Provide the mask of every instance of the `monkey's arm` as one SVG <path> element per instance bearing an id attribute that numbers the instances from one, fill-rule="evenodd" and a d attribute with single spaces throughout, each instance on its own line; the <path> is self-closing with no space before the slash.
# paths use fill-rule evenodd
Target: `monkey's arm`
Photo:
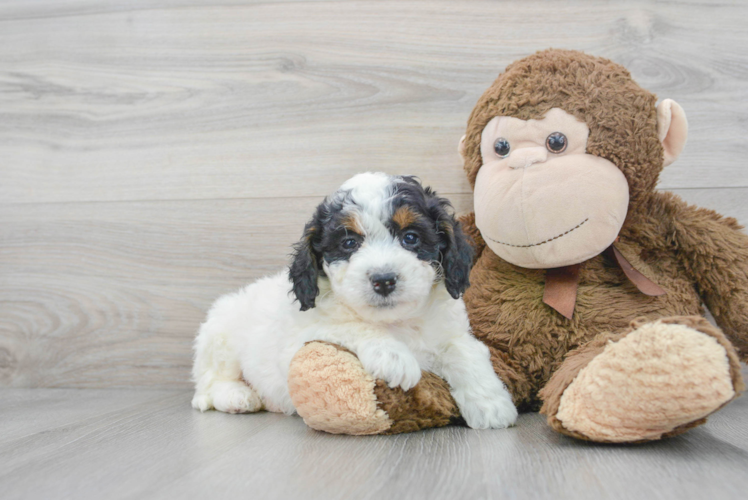
<path id="1" fill-rule="evenodd" d="M 474 263 L 475 263 L 482 253 L 486 245 L 478 229 L 475 224 L 475 214 L 473 211 L 458 218 L 464 233 L 471 238 L 475 251 Z"/>
<path id="2" fill-rule="evenodd" d="M 734 345 L 742 361 L 748 361 L 748 236 L 742 231 L 742 227 L 734 218 L 724 217 L 714 211 L 689 205 L 679 198 L 671 195 L 668 208 L 673 209 L 673 240 L 682 262 L 696 283 L 699 294 L 721 328 Z"/>

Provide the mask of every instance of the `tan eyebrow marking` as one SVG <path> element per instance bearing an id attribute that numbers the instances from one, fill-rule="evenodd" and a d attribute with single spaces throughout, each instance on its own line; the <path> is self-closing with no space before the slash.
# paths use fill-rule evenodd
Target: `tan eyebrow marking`
<path id="1" fill-rule="evenodd" d="M 361 225 L 358 217 L 355 212 L 352 212 L 345 215 L 345 216 L 341 221 L 341 226 L 360 235 L 364 235 L 364 231 Z"/>
<path id="2" fill-rule="evenodd" d="M 398 224 L 399 228 L 402 229 L 407 227 L 413 224 L 421 219 L 421 215 L 416 212 L 411 208 L 407 206 L 403 206 L 398 209 L 392 216 L 392 221 Z"/>

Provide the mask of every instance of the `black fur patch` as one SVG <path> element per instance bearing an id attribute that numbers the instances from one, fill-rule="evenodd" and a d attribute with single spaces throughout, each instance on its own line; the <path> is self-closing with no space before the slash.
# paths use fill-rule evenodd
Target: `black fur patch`
<path id="1" fill-rule="evenodd" d="M 302 312 L 315 306 L 316 297 L 319 293 L 317 281 L 320 276 L 325 276 L 322 264 L 323 259 L 328 263 L 339 260 L 348 260 L 357 249 L 345 249 L 342 244 L 347 239 L 355 239 L 359 245 L 363 242 L 363 236 L 345 227 L 345 220 L 348 215 L 343 211 L 343 207 L 352 202 L 346 195 L 327 198 L 316 208 L 314 216 L 306 225 L 302 238 L 294 247 L 293 259 L 289 269 L 289 276 L 293 284 L 293 291 L 301 306 Z"/>
<path id="2" fill-rule="evenodd" d="M 319 292 L 317 281 L 321 268 L 318 258 L 314 250 L 314 241 L 319 237 L 317 233 L 321 230 L 315 216 L 305 227 L 302 239 L 294 247 L 293 259 L 289 269 L 289 277 L 294 285 L 292 289 L 300 305 L 300 309 L 304 311 L 314 307 L 316 298 Z"/>
<path id="3" fill-rule="evenodd" d="M 442 267 L 446 288 L 453 298 L 459 298 L 469 285 L 469 275 L 472 265 L 474 251 L 455 218 L 451 203 L 447 199 L 439 197 L 430 187 L 423 187 L 416 178 L 411 176 L 401 176 L 402 182 L 396 184 L 392 208 L 393 214 L 403 206 L 421 216 L 405 228 L 393 221 L 388 222 L 389 231 L 401 242 L 406 233 L 413 232 L 419 236 L 420 241 L 418 245 L 410 246 L 402 245 L 407 249 L 416 253 L 419 259 L 430 262 L 436 267 Z"/>

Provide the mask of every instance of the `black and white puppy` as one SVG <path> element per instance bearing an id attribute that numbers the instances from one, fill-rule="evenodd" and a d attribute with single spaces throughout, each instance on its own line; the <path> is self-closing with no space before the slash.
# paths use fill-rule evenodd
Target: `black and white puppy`
<path id="1" fill-rule="evenodd" d="M 197 389 L 191 405 L 203 411 L 213 408 L 232 413 L 268 410 L 293 414 L 295 410 L 286 385 L 291 358 L 308 340 L 323 340 L 341 345 L 356 353 L 365 369 L 373 376 L 407 390 L 419 383 L 422 370 L 430 371 L 446 380 L 467 424 L 474 428 L 502 428 L 513 424 L 518 416 L 510 395 L 491 367 L 488 349 L 472 336 L 462 295 L 467 286 L 473 252 L 452 213 L 450 203 L 412 177 L 369 173 L 354 176 L 319 206 L 296 247 L 290 272 L 262 279 L 237 292 L 217 299 L 196 338 L 193 374 Z"/>

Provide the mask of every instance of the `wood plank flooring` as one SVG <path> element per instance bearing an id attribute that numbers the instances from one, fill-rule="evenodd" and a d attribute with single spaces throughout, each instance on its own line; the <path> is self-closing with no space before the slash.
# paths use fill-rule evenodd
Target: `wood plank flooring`
<path id="1" fill-rule="evenodd" d="M 0 389 L 0 487 L 3 499 L 132 499 L 171 498 L 328 499 L 531 499 L 578 500 L 633 499 L 743 499 L 748 488 L 748 398 L 741 398 L 713 416 L 706 425 L 674 439 L 642 445 L 610 446 L 585 443 L 553 433 L 538 414 L 522 414 L 516 427 L 506 430 L 478 431 L 463 427 L 451 427 L 404 435 L 364 437 L 336 436 L 309 430 L 300 418 L 268 413 L 237 415 L 192 410 L 189 405 L 191 394 L 184 390 Z"/>

